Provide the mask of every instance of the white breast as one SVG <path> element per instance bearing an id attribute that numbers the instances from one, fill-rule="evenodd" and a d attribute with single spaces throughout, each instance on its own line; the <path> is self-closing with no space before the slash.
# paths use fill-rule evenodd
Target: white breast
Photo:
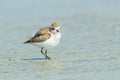
<path id="1" fill-rule="evenodd" d="M 44 42 L 40 42 L 33 45 L 35 45 L 41 48 L 42 47 L 47 48 L 45 49 L 51 48 L 55 46 L 59 43 L 61 37 L 61 33 L 56 33 L 58 34 L 53 34 L 50 39 L 49 39 Z"/>

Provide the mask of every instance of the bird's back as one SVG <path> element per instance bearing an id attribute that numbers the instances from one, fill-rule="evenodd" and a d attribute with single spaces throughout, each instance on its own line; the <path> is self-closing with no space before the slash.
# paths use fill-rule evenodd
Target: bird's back
<path id="1" fill-rule="evenodd" d="M 40 28 L 40 30 L 38 30 L 34 36 L 30 39 L 24 42 L 25 43 L 32 43 L 43 42 L 47 40 L 51 37 L 51 33 L 49 29 L 49 27 L 44 27 L 46 28 Z"/>

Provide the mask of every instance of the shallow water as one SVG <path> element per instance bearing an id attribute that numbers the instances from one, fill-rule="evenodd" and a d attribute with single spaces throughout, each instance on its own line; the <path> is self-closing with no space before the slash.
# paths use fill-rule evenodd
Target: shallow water
<path id="1" fill-rule="evenodd" d="M 120 35 L 119 37 L 120 31 L 120 13 L 119 9 L 120 5 L 118 0 L 114 1 L 112 0 L 108 1 L 104 0 L 99 1 L 95 0 L 80 0 L 68 1 L 62 0 L 58 1 L 54 0 L 49 1 L 43 0 L 45 1 L 36 0 L 32 1 L 26 0 L 17 1 L 13 0 L 9 1 L 1 0 L 0 3 L 0 35 L 1 33 L 0 40 L 0 80 L 48 80 L 46 79 L 53 80 L 119 80 L 120 78 L 119 73 L 120 75 Z M 43 55 L 40 53 L 39 49 L 31 45 L 27 45 L 21 44 L 26 40 L 34 34 L 39 28 L 43 26 L 50 25 L 54 20 L 62 24 L 62 37 L 61 41 L 59 45 L 52 49 L 48 50 L 48 54 L 53 60 L 45 60 Z"/>

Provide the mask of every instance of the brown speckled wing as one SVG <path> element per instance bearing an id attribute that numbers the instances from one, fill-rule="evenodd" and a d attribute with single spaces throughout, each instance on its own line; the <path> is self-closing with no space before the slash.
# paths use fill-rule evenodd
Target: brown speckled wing
<path id="1" fill-rule="evenodd" d="M 30 43 L 43 42 L 47 40 L 51 37 L 51 34 L 49 30 L 49 27 L 45 27 L 47 28 L 42 28 L 34 35 L 35 36 L 23 43 L 25 44 L 26 43 Z"/>

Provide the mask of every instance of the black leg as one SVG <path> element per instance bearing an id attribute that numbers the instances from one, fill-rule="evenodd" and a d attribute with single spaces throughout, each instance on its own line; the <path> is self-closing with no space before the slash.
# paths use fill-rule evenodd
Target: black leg
<path id="1" fill-rule="evenodd" d="M 47 50 L 45 50 L 45 54 L 47 55 Z"/>
<path id="2" fill-rule="evenodd" d="M 52 59 L 51 58 L 47 56 L 47 51 L 46 49 L 44 54 L 43 50 L 43 46 L 41 49 L 41 53 L 48 59 Z"/>
<path id="3" fill-rule="evenodd" d="M 46 56 L 43 51 L 43 46 L 41 49 L 41 53 L 45 56 Z"/>
<path id="4" fill-rule="evenodd" d="M 41 49 L 41 53 L 44 54 L 43 50 L 43 46 Z"/>
<path id="5" fill-rule="evenodd" d="M 51 59 L 51 58 L 47 56 L 47 50 L 45 50 L 45 54 L 47 59 Z"/>

